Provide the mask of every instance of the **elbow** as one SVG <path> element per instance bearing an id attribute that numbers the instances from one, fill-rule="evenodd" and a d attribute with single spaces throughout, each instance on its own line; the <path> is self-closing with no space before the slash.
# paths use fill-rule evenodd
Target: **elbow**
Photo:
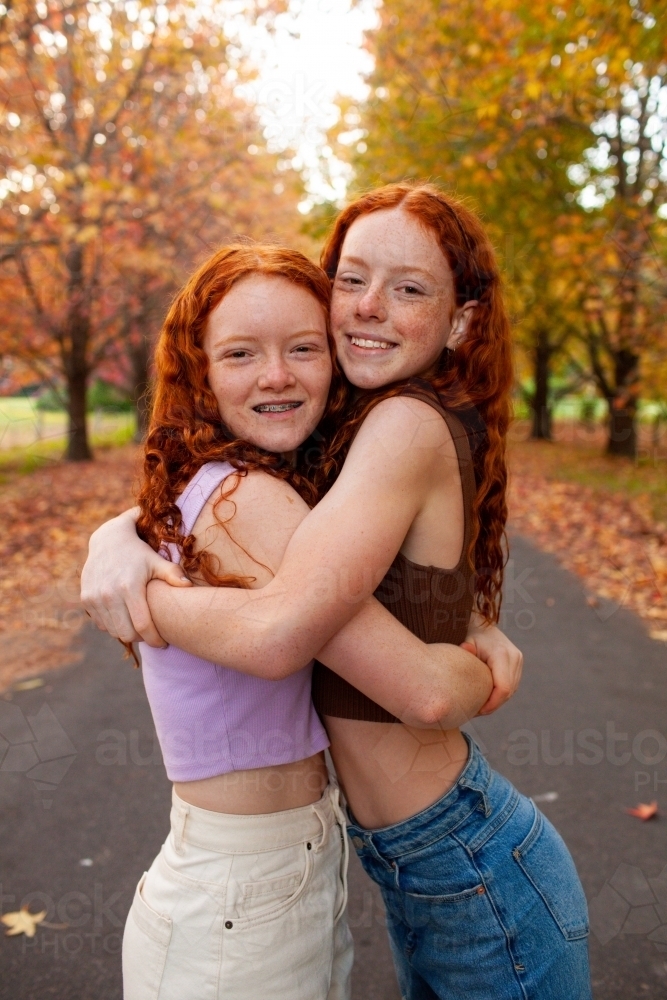
<path id="1" fill-rule="evenodd" d="M 450 717 L 454 725 L 459 725 L 458 721 L 454 721 L 454 715 L 458 717 L 460 713 L 454 713 L 451 699 L 447 698 L 433 698 L 424 706 L 421 715 L 422 725 L 434 728 L 439 728 L 443 726 L 450 729 Z"/>
<path id="2" fill-rule="evenodd" d="M 446 722 L 452 711 L 452 704 L 450 699 L 443 696 L 429 695 L 424 698 L 412 703 L 408 711 L 401 717 L 401 721 L 407 725 L 419 728 L 439 728 Z"/>
<path id="3" fill-rule="evenodd" d="M 282 652 L 270 647 L 262 651 L 262 661 L 265 665 L 262 671 L 262 676 L 266 679 L 273 681 L 279 681 L 284 680 L 304 667 L 303 663 L 295 661 L 294 655 L 287 650 Z"/>

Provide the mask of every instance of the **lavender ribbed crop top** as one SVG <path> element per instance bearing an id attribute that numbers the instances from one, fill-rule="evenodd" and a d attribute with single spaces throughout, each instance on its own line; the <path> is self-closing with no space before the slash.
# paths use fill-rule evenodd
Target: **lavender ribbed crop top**
<path id="1" fill-rule="evenodd" d="M 307 758 L 329 746 L 328 738 L 311 701 L 312 663 L 282 681 L 272 681 L 247 675 L 192 655 L 173 645 L 161 650 L 140 642 L 143 677 L 168 777 L 174 782 L 192 781 L 230 772 L 295 762 Z M 177 502 L 182 512 L 182 531 L 190 534 L 199 515 L 215 488 L 236 470 L 228 463 L 212 462 L 204 465 L 187 485 Z M 171 558 L 177 562 L 181 556 L 176 547 L 171 545 Z"/>

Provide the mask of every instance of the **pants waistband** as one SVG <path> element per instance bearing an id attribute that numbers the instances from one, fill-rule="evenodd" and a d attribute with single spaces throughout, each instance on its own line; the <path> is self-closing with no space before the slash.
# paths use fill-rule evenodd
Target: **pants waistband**
<path id="1" fill-rule="evenodd" d="M 429 841 L 431 826 L 437 823 L 439 837 L 455 829 L 473 810 L 478 809 L 488 817 L 492 810 L 489 791 L 493 773 L 478 747 L 469 735 L 463 732 L 469 748 L 468 760 L 459 777 L 451 789 L 429 807 L 399 823 L 381 829 L 367 829 L 360 826 L 351 815 L 348 824 L 348 831 L 356 846 L 362 847 L 360 842 L 386 857 L 397 856 L 409 849 L 417 849 Z"/>
<path id="2" fill-rule="evenodd" d="M 271 851 L 312 840 L 315 850 L 320 850 L 326 842 L 329 831 L 333 825 L 345 826 L 345 819 L 340 805 L 338 788 L 329 784 L 320 799 L 311 805 L 268 814 L 250 815 L 229 814 L 206 810 L 186 803 L 172 789 L 171 825 L 175 848 L 179 853 L 185 843 L 213 852 L 243 854 Z"/>

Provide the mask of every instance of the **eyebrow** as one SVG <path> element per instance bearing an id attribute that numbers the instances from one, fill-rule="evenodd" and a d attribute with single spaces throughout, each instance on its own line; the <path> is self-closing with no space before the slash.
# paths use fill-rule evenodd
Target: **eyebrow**
<path id="1" fill-rule="evenodd" d="M 390 273 L 399 273 L 407 271 L 411 273 L 421 274 L 428 278 L 435 279 L 433 273 L 426 269 L 421 268 L 417 266 L 407 265 L 402 265 L 390 269 Z M 344 255 L 339 262 L 339 268 L 345 262 L 355 264 L 359 264 L 364 266 L 368 266 L 367 262 L 362 258 L 348 255 Z"/>
<path id="2" fill-rule="evenodd" d="M 213 344 L 212 347 L 226 346 L 238 343 L 259 342 L 263 339 L 261 335 L 247 333 L 249 334 L 236 334 L 228 338 L 220 339 L 216 339 Z M 319 337 L 326 337 L 326 331 L 313 328 L 307 328 L 288 335 L 289 340 L 315 335 Z"/>

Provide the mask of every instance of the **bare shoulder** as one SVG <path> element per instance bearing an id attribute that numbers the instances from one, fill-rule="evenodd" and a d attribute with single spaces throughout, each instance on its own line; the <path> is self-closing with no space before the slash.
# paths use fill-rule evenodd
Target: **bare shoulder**
<path id="1" fill-rule="evenodd" d="M 397 396 L 383 400 L 372 409 L 361 426 L 350 450 L 350 457 L 373 454 L 379 457 L 386 456 L 412 474 L 427 472 L 433 463 L 440 464 L 443 459 L 456 461 L 456 451 L 450 430 L 446 422 L 438 411 L 422 400 L 406 396 Z"/>
<path id="2" fill-rule="evenodd" d="M 257 576 L 257 565 L 261 564 L 275 573 L 293 533 L 309 511 L 307 504 L 287 482 L 260 470 L 253 470 L 244 475 L 236 475 L 225 480 L 213 493 L 199 516 L 193 532 L 199 544 L 217 555 L 225 572 L 252 572 Z M 260 572 L 258 581 L 262 586 L 269 580 Z"/>

